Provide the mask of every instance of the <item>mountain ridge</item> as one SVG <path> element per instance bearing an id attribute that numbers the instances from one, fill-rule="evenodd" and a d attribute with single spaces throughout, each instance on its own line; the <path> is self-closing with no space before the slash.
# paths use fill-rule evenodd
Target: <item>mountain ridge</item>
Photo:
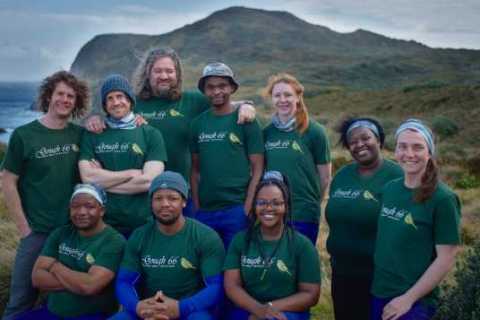
<path id="1" fill-rule="evenodd" d="M 432 81 L 460 84 L 478 84 L 480 77 L 480 51 L 464 49 L 434 49 L 413 40 L 392 39 L 371 31 L 360 29 L 347 33 L 336 32 L 327 27 L 309 23 L 286 11 L 270 11 L 236 6 L 217 11 L 204 18 L 161 35 L 119 34 L 105 34 L 96 36 L 81 48 L 71 68 L 73 72 L 95 83 L 110 73 L 121 73 L 130 77 L 142 54 L 149 49 L 160 46 L 170 46 L 180 54 L 185 70 L 187 87 L 194 87 L 203 66 L 208 62 L 219 60 L 231 65 L 242 83 L 255 87 L 263 85 L 270 74 L 281 71 L 286 71 L 296 74 L 308 87 L 333 86 L 360 89 L 400 88 L 404 86 Z"/>

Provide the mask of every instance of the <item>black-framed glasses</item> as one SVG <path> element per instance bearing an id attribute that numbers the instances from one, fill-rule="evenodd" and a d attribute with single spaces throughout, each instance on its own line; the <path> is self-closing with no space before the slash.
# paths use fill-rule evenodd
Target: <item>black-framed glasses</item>
<path id="1" fill-rule="evenodd" d="M 258 199 L 255 203 L 256 206 L 264 208 L 270 206 L 273 208 L 279 208 L 285 205 L 285 201 L 278 200 L 274 199 L 275 200 L 271 200 Z"/>

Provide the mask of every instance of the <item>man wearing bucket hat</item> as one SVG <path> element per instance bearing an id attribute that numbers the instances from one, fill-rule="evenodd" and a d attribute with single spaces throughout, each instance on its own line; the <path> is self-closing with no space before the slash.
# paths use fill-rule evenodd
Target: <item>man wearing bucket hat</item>
<path id="1" fill-rule="evenodd" d="M 198 83 L 198 87 L 208 98 L 212 107 L 203 113 L 192 122 L 191 141 L 192 165 L 191 178 L 192 196 L 195 206 L 199 209 L 195 215 L 198 220 L 208 225 L 218 232 L 226 248 L 236 233 L 247 226 L 247 218 L 246 214 L 251 208 L 254 191 L 263 171 L 263 155 L 264 149 L 261 129 L 257 121 L 248 124 L 240 125 L 236 122 L 237 112 L 231 103 L 230 97 L 239 88 L 231 69 L 225 64 L 217 62 L 206 66 Z"/>
<path id="2" fill-rule="evenodd" d="M 95 183 L 106 189 L 110 200 L 107 205 L 105 221 L 127 237 L 133 230 L 149 221 L 151 217 L 147 199 L 148 199 L 147 191 L 153 178 L 162 172 L 167 158 L 162 134 L 156 129 L 147 125 L 136 128 L 133 112 L 136 100 L 131 87 L 126 79 L 119 75 L 111 75 L 105 79 L 101 88 L 102 105 L 107 114 L 106 123 L 108 128 L 100 134 L 96 134 L 88 132 L 82 138 L 79 167 L 82 180 L 89 183 Z"/>
<path id="3" fill-rule="evenodd" d="M 211 309 L 217 305 L 223 296 L 222 269 L 225 252 L 219 237 L 212 229 L 194 220 L 183 216 L 182 210 L 185 206 L 188 195 L 188 185 L 180 173 L 165 171 L 153 180 L 149 192 L 151 208 L 155 220 L 136 230 L 129 239 L 117 279 L 116 288 L 117 297 L 125 310 L 111 319 L 136 319 L 140 318 L 171 319 L 212 319 Z M 136 292 L 135 286 L 141 279 L 143 291 Z"/>
<path id="4" fill-rule="evenodd" d="M 32 279 L 34 286 L 41 290 L 48 292 L 47 305 L 38 309 L 27 312 L 18 316 L 17 320 L 38 319 L 58 319 L 63 318 L 89 320 L 102 319 L 115 312 L 118 307 L 114 294 L 113 281 L 122 257 L 125 241 L 119 233 L 103 222 L 106 202 L 105 192 L 97 186 L 89 184 L 79 184 L 75 188 L 70 200 L 70 216 L 71 224 L 59 228 L 50 234 L 40 255 L 33 268 Z"/>

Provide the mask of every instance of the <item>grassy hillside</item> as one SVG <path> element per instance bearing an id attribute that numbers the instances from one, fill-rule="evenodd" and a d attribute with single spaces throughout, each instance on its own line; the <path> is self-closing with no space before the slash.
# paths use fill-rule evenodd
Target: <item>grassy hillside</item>
<path id="1" fill-rule="evenodd" d="M 337 146 L 336 142 L 338 138 L 333 129 L 340 118 L 347 114 L 370 115 L 379 118 L 385 126 L 387 134 L 386 156 L 392 158 L 393 141 L 391 134 L 401 121 L 412 116 L 421 118 L 433 126 L 438 136 L 439 159 L 444 178 L 460 196 L 463 202 L 462 235 L 466 246 L 471 245 L 475 239 L 480 239 L 480 166 L 480 95 L 480 86 L 448 86 L 438 83 L 426 83 L 428 84 L 380 91 L 350 91 L 336 87 L 321 87 L 308 85 L 306 102 L 312 116 L 325 125 L 333 148 L 333 160 L 335 169 L 351 160 L 348 153 Z M 0 311 L 3 309 L 15 245 L 18 239 L 14 225 L 7 219 L 1 196 L 0 198 Z M 326 223 L 322 222 L 320 236 L 317 246 L 322 259 L 323 274 L 322 294 L 319 304 L 314 310 L 314 319 L 333 319 L 330 295 L 330 272 L 325 245 L 328 229 Z M 259 89 L 244 85 L 234 98 L 250 98 L 257 101 L 260 121 L 266 124 L 271 110 L 259 95 Z M 2 148 L 0 148 L 0 159 L 2 154 Z"/>

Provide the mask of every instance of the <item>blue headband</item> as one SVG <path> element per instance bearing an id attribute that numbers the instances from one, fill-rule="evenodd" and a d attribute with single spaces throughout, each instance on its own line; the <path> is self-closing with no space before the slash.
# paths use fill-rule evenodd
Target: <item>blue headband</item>
<path id="1" fill-rule="evenodd" d="M 106 192 L 100 187 L 98 185 L 92 184 L 77 184 L 75 187 L 72 195 L 70 201 L 71 202 L 76 195 L 81 194 L 87 194 L 93 197 L 99 202 L 102 207 L 105 207 L 107 200 L 106 196 Z"/>
<path id="2" fill-rule="evenodd" d="M 265 172 L 262 178 L 262 180 L 277 180 L 283 182 L 285 182 L 283 176 L 279 171 L 271 170 Z"/>
<path id="3" fill-rule="evenodd" d="M 435 147 L 434 142 L 433 135 L 430 129 L 419 120 L 417 119 L 408 119 L 400 125 L 395 134 L 395 141 L 401 133 L 406 130 L 412 130 L 416 132 L 420 133 L 426 142 L 429 150 L 430 155 L 434 156 L 435 152 Z"/>
<path id="4" fill-rule="evenodd" d="M 352 130 L 356 128 L 363 127 L 369 129 L 374 133 L 377 138 L 379 138 L 379 132 L 377 126 L 372 122 L 368 120 L 364 119 L 360 120 L 357 120 L 352 123 L 351 123 L 346 132 L 346 136 L 348 137 Z"/>

